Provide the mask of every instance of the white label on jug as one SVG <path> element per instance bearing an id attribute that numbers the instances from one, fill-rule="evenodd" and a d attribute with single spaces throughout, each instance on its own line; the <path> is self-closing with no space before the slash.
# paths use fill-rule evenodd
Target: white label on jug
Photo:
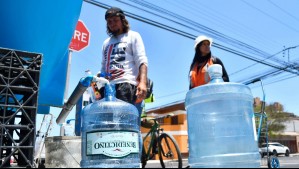
<path id="1" fill-rule="evenodd" d="M 86 154 L 89 155 L 98 155 L 102 154 L 111 157 L 124 157 L 132 153 L 139 153 L 139 141 L 138 132 L 124 131 L 106 131 L 104 132 L 97 132 L 87 133 L 87 141 L 86 139 L 87 146 L 86 150 L 87 150 Z"/>

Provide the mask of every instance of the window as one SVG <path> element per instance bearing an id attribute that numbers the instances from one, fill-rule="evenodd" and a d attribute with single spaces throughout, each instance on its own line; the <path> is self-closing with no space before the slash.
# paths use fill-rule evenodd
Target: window
<path id="1" fill-rule="evenodd" d="M 171 117 L 171 124 L 173 125 L 177 125 L 179 120 L 178 117 L 179 116 L 175 116 Z"/>
<path id="2" fill-rule="evenodd" d="M 162 118 L 158 118 L 157 121 L 159 124 L 164 124 L 164 119 Z"/>

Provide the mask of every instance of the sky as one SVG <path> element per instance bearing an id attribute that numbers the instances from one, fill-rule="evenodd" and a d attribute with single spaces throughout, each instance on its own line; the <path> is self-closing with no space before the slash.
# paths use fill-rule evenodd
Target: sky
<path id="1" fill-rule="evenodd" d="M 200 35 L 206 35 L 213 38 L 214 43 L 211 49 L 213 55 L 221 59 L 229 75 L 231 82 L 244 83 L 257 77 L 263 77 L 263 80 L 267 103 L 279 102 L 283 105 L 285 111 L 299 115 L 299 91 L 298 87 L 299 81 L 299 14 L 298 10 L 299 0 L 232 0 L 228 1 L 218 0 L 211 0 L 207 1 L 197 0 L 104 0 L 96 0 L 104 5 L 120 7 L 126 14 L 132 30 L 139 32 L 142 37 L 149 62 L 148 77 L 154 81 L 154 90 L 155 102 L 146 105 L 146 109 L 151 109 L 175 102 L 184 100 L 189 86 L 188 78 L 189 68 L 194 55 L 194 38 Z M 78 52 L 72 52 L 69 77 L 68 96 L 70 96 L 81 78 L 85 76 L 85 71 L 89 70 L 95 75 L 101 68 L 101 49 L 103 42 L 108 36 L 106 32 L 106 23 L 104 17 L 106 9 L 94 5 L 84 1 L 82 7 L 79 19 L 84 22 L 90 33 L 89 46 Z M 130 17 L 128 16 L 137 15 L 146 19 L 164 25 L 173 30 L 175 29 L 177 33 L 171 32 Z M 248 85 L 254 97 L 264 98 L 260 82 Z M 59 127 L 54 120 L 51 136 L 59 135 Z M 55 118 L 59 115 L 61 108 L 51 107 L 51 113 Z M 67 119 L 75 118 L 75 106 Z M 275 75 L 264 77 L 268 73 L 277 71 Z M 257 63 L 256 61 L 265 63 L 266 64 Z M 282 68 L 286 71 L 278 71 Z M 41 119 L 42 114 L 37 117 Z M 179 35 L 178 32 L 184 35 Z"/>

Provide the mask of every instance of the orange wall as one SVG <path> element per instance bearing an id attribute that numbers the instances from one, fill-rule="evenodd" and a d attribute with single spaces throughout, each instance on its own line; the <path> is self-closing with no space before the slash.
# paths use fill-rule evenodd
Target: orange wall
<path id="1" fill-rule="evenodd" d="M 184 113 L 183 115 L 179 115 L 178 119 L 179 123 L 179 125 L 171 125 L 171 118 L 165 118 L 164 120 L 164 124 L 161 124 L 161 129 L 162 127 L 167 134 L 168 130 L 169 132 L 174 131 L 186 131 L 187 133 L 187 121 L 186 116 Z M 172 135 L 175 139 L 180 149 L 181 153 L 188 153 L 188 135 Z M 142 127 L 141 128 L 141 132 L 143 135 L 149 131 L 150 130 Z"/>
<path id="2" fill-rule="evenodd" d="M 174 136 L 174 137 L 176 140 L 180 149 L 181 153 L 188 153 L 188 136 L 186 135 L 182 135 L 184 136 Z"/>

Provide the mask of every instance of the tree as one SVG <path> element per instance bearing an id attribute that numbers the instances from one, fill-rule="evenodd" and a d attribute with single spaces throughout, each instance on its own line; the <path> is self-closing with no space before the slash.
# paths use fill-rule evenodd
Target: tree
<path id="1" fill-rule="evenodd" d="M 272 138 L 278 135 L 278 133 L 279 133 L 285 130 L 286 126 L 285 127 L 284 122 L 288 121 L 294 114 L 287 112 L 284 111 L 284 106 L 276 102 L 275 103 L 268 104 L 270 105 L 265 104 L 265 111 L 267 115 L 268 129 L 269 137 Z M 254 108 L 254 112 L 261 112 L 263 102 L 262 104 L 256 105 Z M 266 128 L 266 124 L 264 123 L 263 122 L 262 129 L 264 129 Z M 256 125 L 258 129 L 258 126 L 259 122 L 257 121 Z M 261 135 L 260 137 L 266 137 Z M 262 142 L 265 140 L 261 139 Z"/>

